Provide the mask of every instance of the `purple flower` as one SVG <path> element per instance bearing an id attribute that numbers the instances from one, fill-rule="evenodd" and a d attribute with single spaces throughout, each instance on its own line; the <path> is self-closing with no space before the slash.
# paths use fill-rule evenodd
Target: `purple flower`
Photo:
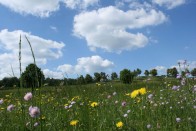
<path id="1" fill-rule="evenodd" d="M 7 107 L 7 111 L 11 112 L 14 108 L 14 105 L 12 104 Z"/>
<path id="2" fill-rule="evenodd" d="M 179 86 L 175 86 L 175 84 L 172 88 L 172 90 L 177 90 L 181 87 Z"/>
<path id="3" fill-rule="evenodd" d="M 34 107 L 30 106 L 29 108 L 29 112 L 30 116 L 34 118 L 39 116 L 40 114 L 40 109 L 38 107 Z"/>
<path id="4" fill-rule="evenodd" d="M 179 74 L 178 73 L 176 78 L 179 79 L 181 78 L 181 75 Z"/>
<path id="5" fill-rule="evenodd" d="M 152 99 L 153 95 L 154 94 L 149 94 L 148 97 L 150 99 Z"/>
<path id="6" fill-rule="evenodd" d="M 122 106 L 126 106 L 126 102 L 124 100 L 122 103 Z"/>
<path id="7" fill-rule="evenodd" d="M 31 99 L 32 99 L 33 96 L 31 92 L 27 92 L 29 93 L 26 93 L 25 97 L 24 95 L 24 100 L 29 101 Z"/>

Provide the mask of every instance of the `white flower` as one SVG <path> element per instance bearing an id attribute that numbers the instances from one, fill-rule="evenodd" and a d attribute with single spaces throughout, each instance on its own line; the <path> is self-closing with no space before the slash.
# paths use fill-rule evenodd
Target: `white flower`
<path id="1" fill-rule="evenodd" d="M 180 118 L 176 118 L 176 122 L 180 122 L 182 120 Z"/>

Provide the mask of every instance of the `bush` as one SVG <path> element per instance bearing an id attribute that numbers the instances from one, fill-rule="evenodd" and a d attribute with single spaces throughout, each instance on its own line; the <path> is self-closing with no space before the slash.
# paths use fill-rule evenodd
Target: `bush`
<path id="1" fill-rule="evenodd" d="M 120 79 L 123 83 L 127 84 L 132 83 L 134 76 L 134 72 L 133 74 L 130 70 L 126 69 L 122 69 L 124 70 L 120 71 Z"/>

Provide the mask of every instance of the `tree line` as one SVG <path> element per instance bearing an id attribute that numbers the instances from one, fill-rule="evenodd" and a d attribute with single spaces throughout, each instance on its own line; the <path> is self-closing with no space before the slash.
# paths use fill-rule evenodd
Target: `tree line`
<path id="1" fill-rule="evenodd" d="M 105 73 L 106 72 L 96 72 L 93 74 L 94 76 L 89 75 L 91 74 L 86 74 L 85 76 L 81 75 L 74 79 L 74 78 L 55 79 L 53 78 L 46 78 L 40 68 L 38 67 L 34 64 L 29 64 L 26 68 L 24 72 L 21 74 L 21 78 L 13 77 L 6 77 L 1 80 L 0 81 L 0 88 L 20 87 L 20 82 L 22 83 L 22 87 L 24 87 L 28 88 L 28 87 L 32 88 L 44 86 L 50 86 L 69 85 L 77 85 L 93 83 L 100 82 L 106 82 L 112 80 L 119 80 L 124 83 L 132 83 L 133 79 L 141 75 L 142 71 L 138 68 L 137 69 L 132 71 L 128 69 L 124 69 L 120 71 L 119 76 L 118 75 L 116 72 L 112 72 L 110 75 Z M 190 71 L 186 69 L 185 71 L 178 72 L 178 70 L 174 67 L 175 68 L 171 68 L 167 69 L 167 76 L 176 78 L 178 73 L 180 73 L 185 76 L 188 73 L 195 77 L 196 75 L 196 68 L 195 68 Z M 151 69 L 153 70 L 145 70 L 144 73 L 145 76 L 157 76 L 158 74 L 156 69 Z M 36 72 L 37 70 L 37 74 L 36 76 Z M 38 78 L 35 77 L 37 76 Z"/>

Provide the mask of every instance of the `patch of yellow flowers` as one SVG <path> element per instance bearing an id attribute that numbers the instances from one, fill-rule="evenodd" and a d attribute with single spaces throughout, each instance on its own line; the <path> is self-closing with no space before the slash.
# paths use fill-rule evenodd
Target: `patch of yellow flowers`
<path id="1" fill-rule="evenodd" d="M 136 90 L 135 90 L 130 93 L 126 94 L 127 95 L 131 97 L 132 98 L 134 98 L 138 96 L 139 95 L 143 95 L 147 93 L 146 88 L 141 88 Z"/>

